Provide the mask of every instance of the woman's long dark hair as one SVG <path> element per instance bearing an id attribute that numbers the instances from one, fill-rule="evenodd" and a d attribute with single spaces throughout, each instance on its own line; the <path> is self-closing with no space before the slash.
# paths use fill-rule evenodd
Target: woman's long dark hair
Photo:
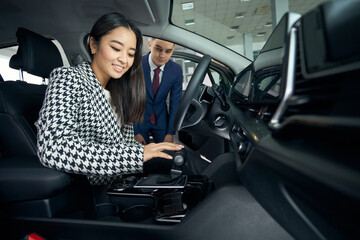
<path id="1" fill-rule="evenodd" d="M 110 91 L 112 100 L 116 108 L 116 114 L 119 115 L 121 124 L 139 123 L 143 121 L 143 116 L 145 111 L 146 97 L 146 89 L 142 67 L 142 34 L 138 27 L 135 24 L 120 13 L 113 12 L 115 13 L 109 13 L 104 15 L 97 20 L 92 29 L 90 35 L 94 39 L 96 44 L 99 45 L 102 37 L 117 27 L 125 27 L 131 29 L 134 33 L 136 37 L 136 50 L 133 64 L 129 70 L 119 79 L 115 79 L 111 78 L 105 88 Z"/>

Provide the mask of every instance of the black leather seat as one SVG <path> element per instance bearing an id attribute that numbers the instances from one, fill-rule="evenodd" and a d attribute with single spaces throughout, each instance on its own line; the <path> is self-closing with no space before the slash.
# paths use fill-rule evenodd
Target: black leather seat
<path id="1" fill-rule="evenodd" d="M 71 178 L 69 175 L 59 171 L 43 167 L 36 156 L 23 156 L 21 157 L 11 157 L 0 160 L 0 203 L 9 202 L 30 201 L 40 199 L 47 199 L 59 193 L 68 186 L 71 184 Z"/>
<path id="2" fill-rule="evenodd" d="M 11 68 L 17 69 L 21 69 L 31 74 L 45 78 L 48 78 L 51 71 L 55 68 L 63 65 L 63 63 L 60 52 L 56 46 L 51 40 L 40 35 L 27 29 L 19 27 L 16 34 L 18 40 L 19 46 L 17 53 L 11 58 L 9 64 Z"/>
<path id="3" fill-rule="evenodd" d="M 67 201 L 62 197 L 73 182 L 73 178 L 71 175 L 42 166 L 36 155 L 36 128 L 34 123 L 38 118 L 39 111 L 42 105 L 46 89 L 46 85 L 37 85 L 31 84 L 21 81 L 6 81 L 0 84 L 0 144 L 2 152 L 0 156 L 0 205 L 3 211 L 11 211 L 11 215 L 21 215 L 52 216 L 58 210 L 66 207 Z M 51 71 L 55 68 L 63 65 L 60 53 L 51 40 L 37 34 L 24 28 L 19 28 L 17 32 L 19 47 L 17 53 L 11 58 L 10 66 L 47 79 Z M 64 198 L 70 201 L 70 198 Z"/>
<path id="4" fill-rule="evenodd" d="M 3 157 L 23 156 L 36 155 L 36 130 L 34 123 L 38 118 L 38 114 L 43 102 L 46 89 L 46 85 L 41 85 L 29 84 L 23 81 L 7 81 L 0 84 L 0 143 Z M 51 71 L 55 68 L 63 65 L 63 63 L 60 52 L 51 40 L 24 28 L 19 28 L 16 34 L 19 45 L 17 53 L 10 59 L 10 67 L 44 78 L 48 78 Z"/>
<path id="5" fill-rule="evenodd" d="M 38 114 L 43 102 L 46 89 L 46 85 L 35 85 L 20 81 L 6 81 L 0 84 L 0 143 L 2 151 L 2 157 L 27 156 L 36 156 L 36 129 L 34 123 L 38 118 Z"/>

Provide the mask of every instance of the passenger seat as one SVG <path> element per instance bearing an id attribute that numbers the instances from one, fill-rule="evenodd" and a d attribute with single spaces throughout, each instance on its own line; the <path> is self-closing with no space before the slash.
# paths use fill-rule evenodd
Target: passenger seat
<path id="1" fill-rule="evenodd" d="M 64 211 L 73 200 L 69 191 L 73 192 L 74 179 L 80 179 L 79 176 L 74 176 L 42 166 L 36 154 L 37 131 L 34 123 L 38 118 L 43 102 L 47 85 L 30 84 L 22 81 L 6 81 L 0 84 L 0 148 L 1 152 L 0 157 L 0 211 L 6 212 L 11 216 L 26 216 L 51 217 Z M 44 78 L 48 78 L 51 71 L 55 68 L 64 65 L 59 51 L 51 40 L 24 28 L 19 28 L 16 34 L 18 39 L 19 47 L 17 52 L 10 60 L 10 67 Z M 82 198 L 77 196 L 79 200 L 75 200 L 75 204 Z M 79 202 L 79 206 L 85 203 Z"/>
<path id="2" fill-rule="evenodd" d="M 40 85 L 30 84 L 23 81 L 5 81 L 0 86 L 0 141 L 2 152 L 2 156 L 6 157 L 17 156 L 23 156 L 36 155 L 36 130 L 34 123 L 38 118 L 39 111 L 42 105 L 46 89 L 46 85 Z M 22 70 L 45 79 L 49 77 L 50 72 L 55 68 L 64 65 L 59 51 L 55 45 L 51 40 L 24 28 L 19 28 L 16 34 L 19 45 L 17 53 L 11 58 L 9 64 L 11 68 L 17 69 L 21 72 L 20 76 L 22 77 Z"/>

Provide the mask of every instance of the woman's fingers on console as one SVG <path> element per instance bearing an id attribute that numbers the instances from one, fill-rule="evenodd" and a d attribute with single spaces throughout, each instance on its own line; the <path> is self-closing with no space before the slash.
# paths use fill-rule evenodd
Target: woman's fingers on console
<path id="1" fill-rule="evenodd" d="M 161 142 L 163 143 L 151 143 L 145 146 L 144 149 L 144 162 L 151 159 L 155 157 L 165 158 L 167 159 L 171 159 L 174 158 L 170 155 L 162 151 L 166 150 L 173 151 L 178 151 L 185 147 L 184 146 L 178 144 L 166 142 Z"/>

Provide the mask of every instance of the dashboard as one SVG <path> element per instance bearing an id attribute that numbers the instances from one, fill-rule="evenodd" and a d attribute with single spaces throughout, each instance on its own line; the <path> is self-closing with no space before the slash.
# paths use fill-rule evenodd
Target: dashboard
<path id="1" fill-rule="evenodd" d="M 360 65 L 360 33 L 350 37 L 353 24 L 360 23 L 360 15 L 353 9 L 360 6 L 358 1 L 350 1 L 346 4 L 341 1 L 333 1 L 302 16 L 290 14 L 283 18 L 254 62 L 236 76 L 230 91 L 229 98 L 232 105 L 233 120 L 229 131 L 231 145 L 234 150 L 238 170 L 241 180 L 261 204 L 294 236 L 301 238 L 335 239 L 352 238 L 358 234 L 355 223 L 359 212 L 360 167 L 357 160 L 358 138 L 360 131 L 360 113 L 357 106 L 359 102 L 358 91 L 360 86 L 358 80 Z M 334 16 L 340 11 L 345 18 L 338 21 Z"/>

